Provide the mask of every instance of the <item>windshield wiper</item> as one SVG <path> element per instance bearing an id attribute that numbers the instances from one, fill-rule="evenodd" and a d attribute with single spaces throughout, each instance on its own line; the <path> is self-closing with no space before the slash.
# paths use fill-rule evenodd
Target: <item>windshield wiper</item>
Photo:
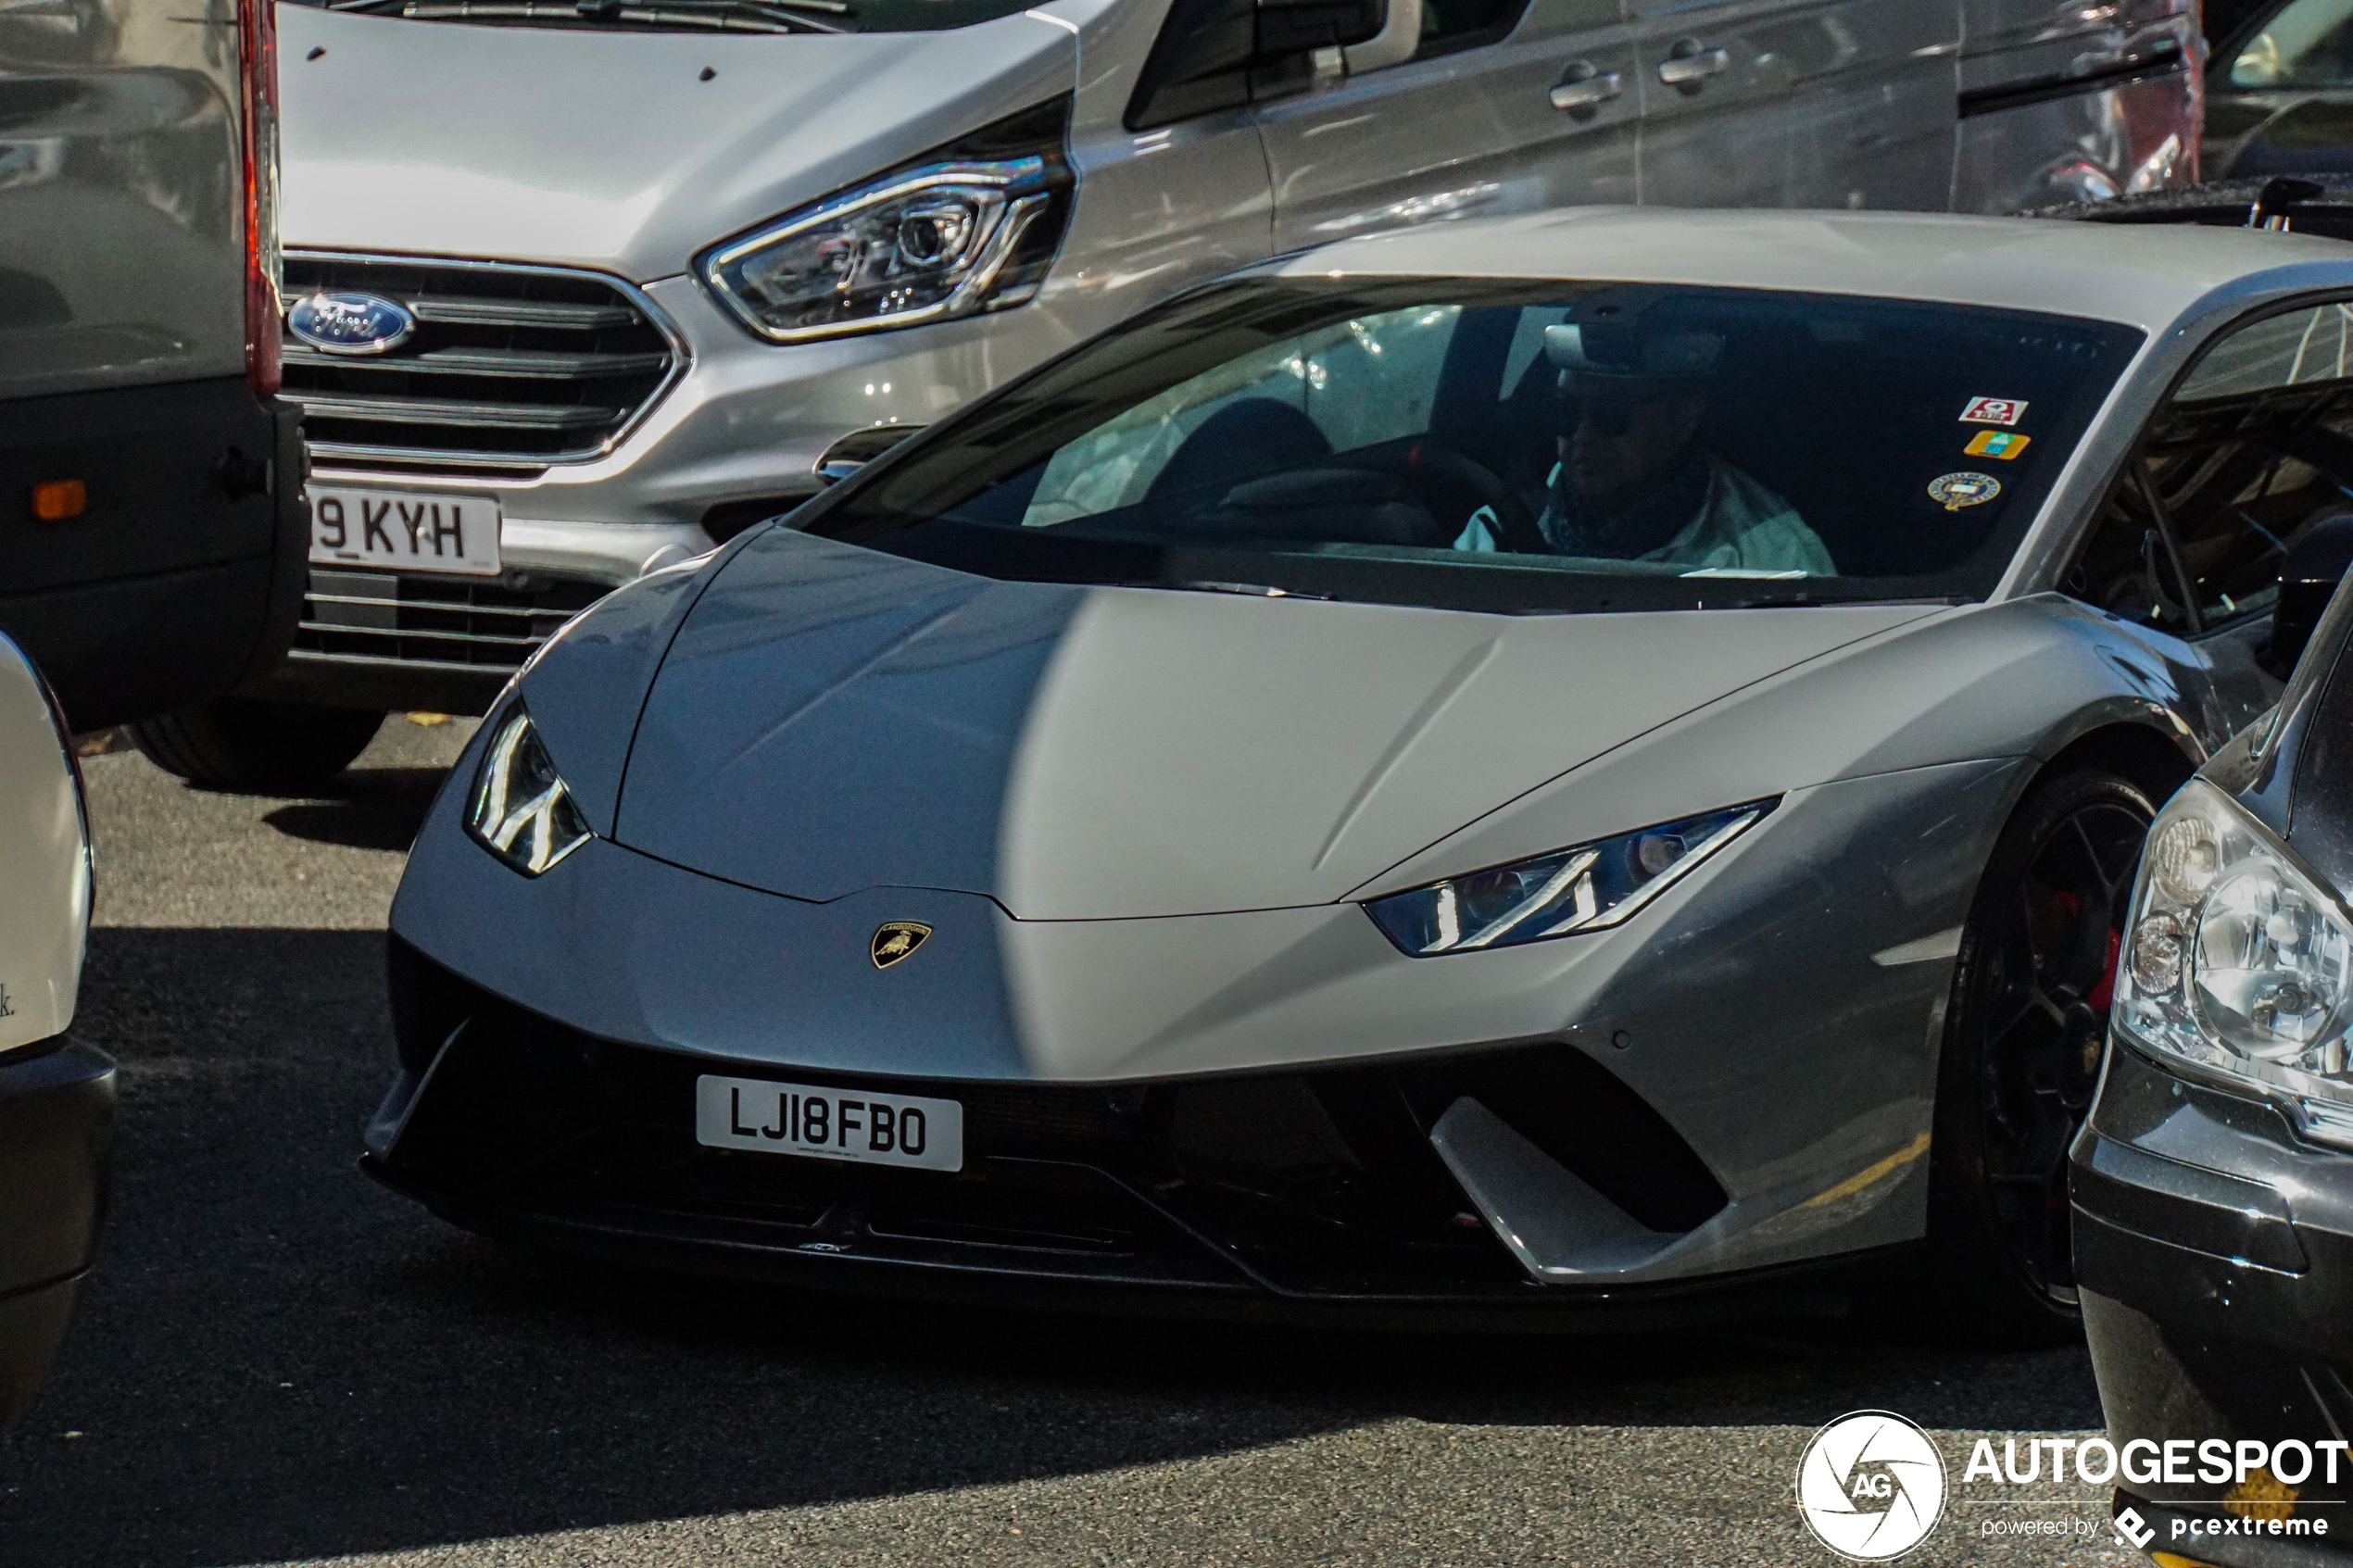
<path id="1" fill-rule="evenodd" d="M 709 17 L 767 20 L 808 31 L 840 31 L 845 30 L 814 21 L 801 12 L 816 12 L 846 18 L 855 16 L 853 6 L 846 0 L 576 0 L 576 8 L 583 17 L 602 19 L 609 16 L 626 19 L 656 14 L 666 19 Z"/>
<path id="2" fill-rule="evenodd" d="M 849 30 L 802 14 L 810 11 L 849 19 L 856 14 L 848 0 L 329 0 L 328 9 L 372 14 L 396 14 L 410 19 L 441 20 L 543 21 L 636 26 L 682 26 L 698 29 L 780 33 L 838 33 Z"/>
<path id="3" fill-rule="evenodd" d="M 1109 583 L 1101 585 L 1116 587 L 1220 593 L 1253 596 L 1312 599 L 1330 602 L 1332 596 L 1252 583 L 1209 580 L 1147 579 Z"/>

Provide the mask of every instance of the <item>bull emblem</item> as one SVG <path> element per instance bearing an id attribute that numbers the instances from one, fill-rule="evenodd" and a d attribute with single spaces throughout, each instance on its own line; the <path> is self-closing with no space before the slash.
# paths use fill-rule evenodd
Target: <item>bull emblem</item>
<path id="1" fill-rule="evenodd" d="M 932 928 L 920 922 L 896 921 L 885 922 L 875 930 L 870 941 L 870 959 L 878 970 L 887 969 L 912 954 L 932 933 Z"/>

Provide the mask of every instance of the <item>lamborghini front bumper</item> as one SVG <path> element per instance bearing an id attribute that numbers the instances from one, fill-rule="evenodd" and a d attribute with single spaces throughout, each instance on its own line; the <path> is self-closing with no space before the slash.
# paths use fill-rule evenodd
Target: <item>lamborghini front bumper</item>
<path id="1" fill-rule="evenodd" d="M 1571 1329 L 1695 1322 L 1746 1311 L 1837 1311 L 1857 1261 L 1687 1282 L 1564 1287 L 1536 1284 L 1478 1214 L 1430 1140 L 1429 1128 L 1463 1098 L 1567 1108 L 1541 1135 L 1575 1157 L 1581 1175 L 1661 1232 L 1689 1230 L 1723 1207 L 1725 1195 L 1687 1147 L 1603 1069 L 1550 1042 L 1466 1048 L 1364 1064 L 1092 1085 L 897 1078 L 793 1069 L 798 1082 L 954 1099 L 963 1107 L 963 1168 L 950 1174 L 702 1147 L 696 1138 L 696 1079 L 708 1072 L 775 1076 L 774 1063 L 710 1058 L 601 1039 L 497 999 L 393 938 L 391 972 L 406 1064 L 369 1128 L 365 1170 L 471 1231 L 620 1261 L 870 1293 L 984 1300 L 1036 1298 L 1171 1314 L 1428 1326 Z"/>

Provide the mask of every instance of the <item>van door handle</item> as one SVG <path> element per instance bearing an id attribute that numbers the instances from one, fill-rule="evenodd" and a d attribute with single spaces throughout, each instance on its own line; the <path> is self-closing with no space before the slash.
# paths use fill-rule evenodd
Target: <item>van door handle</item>
<path id="1" fill-rule="evenodd" d="M 1591 119 L 1601 105 L 1620 96 L 1623 91 L 1621 74 L 1616 71 L 1600 72 L 1589 62 L 1580 61 L 1570 66 L 1562 82 L 1549 91 L 1549 100 L 1554 107 L 1580 119 Z"/>
<path id="2" fill-rule="evenodd" d="M 1705 47 L 1697 40 L 1684 39 L 1672 45 L 1668 57 L 1657 66 L 1657 78 L 1664 84 L 1675 87 L 1686 94 L 1698 93 L 1706 79 L 1725 71 L 1731 62 L 1729 51 L 1722 47 Z"/>

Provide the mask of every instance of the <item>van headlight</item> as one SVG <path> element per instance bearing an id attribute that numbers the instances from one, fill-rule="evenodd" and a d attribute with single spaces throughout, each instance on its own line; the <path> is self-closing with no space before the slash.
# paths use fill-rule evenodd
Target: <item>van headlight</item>
<path id="1" fill-rule="evenodd" d="M 897 169 L 786 215 L 702 254 L 696 270 L 708 288 L 754 333 L 772 343 L 791 344 L 909 326 L 1012 307 L 1034 295 L 1061 242 L 1075 181 L 1063 150 L 1071 100 L 1065 96 L 1011 118 Z"/>
<path id="2" fill-rule="evenodd" d="M 2132 1042 L 2231 1086 L 2251 1087 L 2283 1102 L 2302 1131 L 2317 1139 L 2353 1148 L 2353 1072 L 2348 1071 L 2347 1035 L 2353 1019 L 2353 918 L 2336 895 L 2235 802 L 2200 779 L 2185 786 L 2159 813 L 2150 831 L 2120 959 L 2112 1022 Z"/>
<path id="3" fill-rule="evenodd" d="M 1611 926 L 1624 921 L 1772 809 L 1777 800 L 1765 800 L 1720 809 L 1456 877 L 1367 902 L 1365 908 L 1386 935 L 1409 957 L 1433 956 L 1522 944 Z"/>
<path id="4" fill-rule="evenodd" d="M 535 878 L 594 836 L 521 703 L 509 709 L 485 750 L 476 777 L 466 819 L 468 833 L 482 846 L 518 872 Z"/>

